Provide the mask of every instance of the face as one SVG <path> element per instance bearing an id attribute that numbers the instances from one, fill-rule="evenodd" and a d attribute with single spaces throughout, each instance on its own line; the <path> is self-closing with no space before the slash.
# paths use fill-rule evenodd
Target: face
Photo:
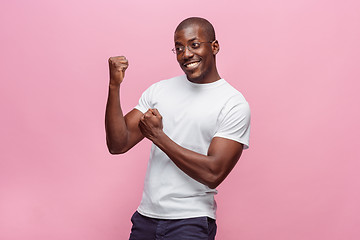
<path id="1" fill-rule="evenodd" d="M 209 43 L 209 41 L 213 39 L 208 39 L 202 28 L 197 25 L 190 25 L 176 32 L 174 36 L 175 48 L 179 47 L 180 48 L 184 47 L 184 51 L 177 54 L 177 60 L 181 68 L 187 76 L 190 81 L 202 83 L 214 81 L 210 79 L 217 76 L 212 76 L 217 74 L 216 66 L 215 61 L 215 56 L 219 49 L 217 42 Z M 191 50 L 187 49 L 190 48 Z"/>

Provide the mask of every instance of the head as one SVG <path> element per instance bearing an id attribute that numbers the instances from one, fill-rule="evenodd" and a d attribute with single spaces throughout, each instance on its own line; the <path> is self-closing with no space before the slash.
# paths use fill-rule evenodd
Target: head
<path id="1" fill-rule="evenodd" d="M 181 68 L 187 76 L 190 81 L 198 83 L 209 83 L 221 79 L 217 71 L 215 57 L 219 50 L 219 45 L 215 37 L 215 32 L 211 23 L 205 19 L 197 17 L 192 17 L 184 20 L 177 26 L 174 35 L 175 48 L 177 51 L 177 60 Z"/>

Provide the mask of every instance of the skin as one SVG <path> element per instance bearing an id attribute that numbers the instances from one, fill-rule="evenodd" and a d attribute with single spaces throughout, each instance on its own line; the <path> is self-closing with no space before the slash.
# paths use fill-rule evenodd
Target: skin
<path id="1" fill-rule="evenodd" d="M 242 144 L 232 140 L 218 137 L 213 138 L 209 147 L 207 155 L 200 154 L 182 147 L 169 138 L 163 131 L 162 117 L 157 109 L 149 109 L 146 113 L 142 114 L 139 110 L 134 109 L 124 116 L 121 108 L 120 99 L 120 87 L 125 75 L 125 71 L 128 66 L 128 62 L 124 56 L 109 58 L 109 68 L 110 74 L 109 91 L 105 119 L 107 145 L 111 154 L 120 154 L 125 153 L 145 137 L 151 141 L 161 149 L 181 170 L 194 179 L 206 185 L 211 188 L 216 188 L 227 176 L 236 164 L 241 155 L 243 148 Z M 195 51 L 190 51 L 186 48 L 182 54 L 177 55 L 177 60 L 180 66 L 186 74 L 189 81 L 200 84 L 213 82 L 221 79 L 216 68 L 216 64 L 215 57 L 219 50 L 219 45 L 217 41 L 213 41 L 215 42 L 202 44 L 200 48 Z M 210 41 L 197 22 L 191 22 L 175 32 L 174 37 L 175 45 L 181 45 L 185 46 L 195 40 L 202 42 Z M 186 64 L 192 62 L 199 62 L 195 68 L 187 69 Z"/>
<path id="2" fill-rule="evenodd" d="M 177 54 L 177 60 L 181 68 L 187 76 L 188 80 L 195 83 L 210 83 L 221 79 L 217 71 L 215 57 L 219 50 L 219 45 L 217 41 L 214 41 L 212 44 L 208 43 L 202 43 L 201 47 L 195 51 L 191 51 L 185 47 L 185 51 L 181 54 Z M 200 26 L 195 24 L 191 24 L 186 27 L 175 32 L 174 37 L 175 46 L 186 46 L 194 42 L 208 42 L 209 40 L 204 32 Z M 199 62 L 199 66 L 194 69 L 188 69 L 186 66 L 187 63 L 192 63 L 194 62 Z"/>

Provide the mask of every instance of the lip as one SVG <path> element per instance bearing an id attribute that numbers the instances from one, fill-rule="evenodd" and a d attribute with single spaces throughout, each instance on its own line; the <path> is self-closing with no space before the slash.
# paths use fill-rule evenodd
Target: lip
<path id="1" fill-rule="evenodd" d="M 201 62 L 201 60 L 197 60 L 195 61 L 190 61 L 183 64 L 183 67 L 187 70 L 192 70 L 198 67 Z"/>

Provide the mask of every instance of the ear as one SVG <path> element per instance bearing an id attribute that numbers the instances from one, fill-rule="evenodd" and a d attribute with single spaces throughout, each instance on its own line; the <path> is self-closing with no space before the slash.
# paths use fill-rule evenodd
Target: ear
<path id="1" fill-rule="evenodd" d="M 214 56 L 219 52 L 220 48 L 219 44 L 217 40 L 214 40 L 212 44 L 212 48 L 213 54 Z"/>

